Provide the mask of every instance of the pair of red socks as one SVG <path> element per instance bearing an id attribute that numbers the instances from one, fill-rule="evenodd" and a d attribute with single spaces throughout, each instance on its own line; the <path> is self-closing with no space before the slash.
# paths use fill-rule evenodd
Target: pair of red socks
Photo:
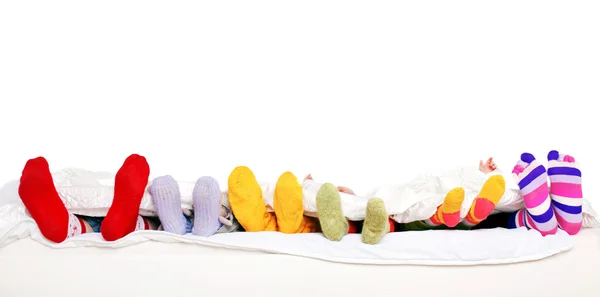
<path id="1" fill-rule="evenodd" d="M 59 243 L 65 240 L 71 232 L 70 227 L 70 219 L 73 215 L 69 213 L 57 192 L 52 177 L 47 160 L 41 156 L 37 158 L 28 160 L 23 170 L 18 191 L 22 201 L 42 233 L 48 240 Z M 139 207 L 148 181 L 150 169 L 146 159 L 142 156 L 133 153 L 125 161 L 117 173 L 115 178 L 114 199 L 101 226 L 101 233 L 105 240 L 110 241 L 117 240 L 136 230 L 136 226 L 138 219 Z"/>

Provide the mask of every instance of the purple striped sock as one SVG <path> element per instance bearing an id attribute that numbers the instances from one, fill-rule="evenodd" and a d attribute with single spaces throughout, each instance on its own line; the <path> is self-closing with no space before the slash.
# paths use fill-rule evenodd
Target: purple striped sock
<path id="1" fill-rule="evenodd" d="M 552 207 L 547 183 L 548 177 L 545 167 L 538 162 L 532 154 L 528 153 L 523 153 L 520 160 L 514 168 L 512 172 L 515 176 L 524 199 L 525 209 L 517 212 L 513 215 L 514 221 L 510 225 L 514 227 L 525 227 L 539 231 L 544 236 L 556 233 L 558 228 L 557 220 Z"/>
<path id="2" fill-rule="evenodd" d="M 548 173 L 550 181 L 550 193 L 554 210 L 556 214 L 559 226 L 569 234 L 574 235 L 578 233 L 582 227 L 582 205 L 583 201 L 581 172 L 572 156 L 561 154 L 558 151 L 554 150 L 548 153 Z"/>

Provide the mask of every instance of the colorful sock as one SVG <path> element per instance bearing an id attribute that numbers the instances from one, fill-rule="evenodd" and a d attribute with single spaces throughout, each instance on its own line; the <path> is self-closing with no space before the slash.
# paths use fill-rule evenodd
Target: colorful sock
<path id="1" fill-rule="evenodd" d="M 572 156 L 560 154 L 555 150 L 548 153 L 548 174 L 550 182 L 550 195 L 552 202 L 554 212 L 559 226 L 570 235 L 575 235 L 581 230 L 582 224 L 582 205 L 583 201 L 581 172 Z"/>
<path id="2" fill-rule="evenodd" d="M 138 218 L 137 218 L 135 227 L 134 231 L 151 230 L 150 225 L 147 219 L 139 215 L 138 214 Z"/>
<path id="3" fill-rule="evenodd" d="M 263 197 L 262 190 L 253 173 L 247 166 L 239 166 L 233 170 L 228 179 L 228 189 L 229 187 L 228 197 L 231 207 L 232 212 L 246 232 L 273 231 L 277 231 L 277 224 L 275 215 L 267 211 Z"/>
<path id="4" fill-rule="evenodd" d="M 481 190 L 473 202 L 467 215 L 462 223 L 466 226 L 469 227 L 475 226 L 490 215 L 504 194 L 505 190 L 505 181 L 502 175 L 495 175 L 488 178 L 484 184 Z"/>
<path id="5" fill-rule="evenodd" d="M 344 236 L 348 234 L 349 228 L 348 222 L 343 213 L 340 196 L 337 188 L 332 183 L 324 183 L 317 193 L 316 197 L 317 211 L 322 232 L 327 239 L 334 241 L 340 241 Z"/>
<path id="6" fill-rule="evenodd" d="M 101 232 L 104 239 L 108 241 L 112 241 L 117 240 L 127 235 L 135 230 L 138 219 L 139 207 L 148 182 L 150 169 L 145 157 L 135 154 L 131 154 L 124 162 L 122 166 L 118 171 L 115 177 L 114 197 L 111 205 L 101 227 Z"/>
<path id="7" fill-rule="evenodd" d="M 83 218 L 82 220 L 81 216 L 76 215 L 72 215 L 75 216 L 77 218 L 77 222 L 75 222 L 74 226 L 70 226 L 69 230 L 72 230 L 71 235 L 72 233 L 71 237 L 76 235 L 77 233 L 79 234 L 83 234 L 89 232 L 93 232 L 93 230 L 86 230 L 88 229 L 85 224 Z"/>
<path id="8" fill-rule="evenodd" d="M 299 230 L 304 228 L 304 215 L 303 200 L 302 187 L 298 182 L 297 177 L 290 172 L 284 172 L 279 178 L 276 184 L 274 195 L 274 201 L 273 205 L 277 220 L 278 228 L 280 232 L 289 234 L 298 233 Z"/>
<path id="9" fill-rule="evenodd" d="M 49 169 L 49 165 L 46 159 L 42 157 L 28 160 L 23 170 L 18 191 L 20 197 L 31 216 L 33 218 L 44 237 L 53 242 L 58 243 L 62 242 L 73 233 L 72 227 L 77 227 L 78 219 L 73 215 L 68 212 L 57 192 Z M 82 226 L 79 222 L 79 230 Z"/>
<path id="10" fill-rule="evenodd" d="M 436 227 L 442 225 L 452 228 L 459 224 L 461 220 L 460 212 L 465 196 L 463 188 L 459 187 L 453 189 L 447 193 L 443 202 L 437 209 L 436 213 L 429 219 L 424 222 L 431 226 Z"/>
<path id="11" fill-rule="evenodd" d="M 195 235 L 207 237 L 214 235 L 223 224 L 219 220 L 221 208 L 221 194 L 220 187 L 216 179 L 209 176 L 205 176 L 198 179 L 195 185 L 193 192 L 194 222 L 192 233 Z"/>
<path id="12" fill-rule="evenodd" d="M 363 243 L 368 244 L 378 244 L 385 235 L 390 232 L 390 226 L 389 217 L 385 207 L 384 200 L 377 198 L 373 198 L 368 201 L 366 211 L 366 216 L 361 234 L 361 238 Z"/>
<path id="13" fill-rule="evenodd" d="M 548 177 L 545 167 L 538 162 L 532 154 L 528 153 L 523 153 L 520 160 L 514 168 L 512 172 L 515 176 L 524 199 L 525 209 L 517 211 L 511 216 L 509 223 L 509 228 L 525 227 L 529 229 L 534 229 L 540 232 L 543 236 L 556 233 L 558 228 L 557 221 L 553 210 L 551 204 L 547 182 Z"/>
<path id="14" fill-rule="evenodd" d="M 153 180 L 149 189 L 151 195 L 157 212 L 158 217 L 162 225 L 164 231 L 176 234 L 182 235 L 186 233 L 186 220 L 181 207 L 181 197 L 178 183 L 171 175 L 157 177 Z"/>

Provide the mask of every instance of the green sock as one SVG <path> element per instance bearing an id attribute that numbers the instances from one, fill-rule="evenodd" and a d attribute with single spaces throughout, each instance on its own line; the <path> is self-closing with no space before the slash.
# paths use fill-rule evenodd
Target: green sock
<path id="1" fill-rule="evenodd" d="M 327 239 L 334 241 L 340 241 L 344 236 L 348 234 L 349 227 L 348 222 L 343 213 L 341 205 L 341 201 L 339 193 L 336 187 L 330 183 L 324 183 L 318 191 L 316 198 L 318 216 L 322 232 Z"/>
<path id="2" fill-rule="evenodd" d="M 383 200 L 378 198 L 373 198 L 368 201 L 366 211 L 366 217 L 363 225 L 362 234 L 362 239 L 363 243 L 368 244 L 376 244 L 389 232 L 390 228 L 388 217 Z"/>

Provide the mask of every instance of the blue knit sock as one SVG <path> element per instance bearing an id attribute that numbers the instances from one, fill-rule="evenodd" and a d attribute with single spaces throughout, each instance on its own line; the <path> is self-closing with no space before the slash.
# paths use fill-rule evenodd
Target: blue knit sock
<path id="1" fill-rule="evenodd" d="M 181 235 L 186 234 L 186 220 L 181 207 L 181 197 L 178 184 L 171 175 L 154 178 L 150 187 L 150 192 L 152 197 L 161 223 L 164 230 L 165 231 Z"/>
<path id="2" fill-rule="evenodd" d="M 220 188 L 218 183 L 214 178 L 207 176 L 198 179 L 193 192 L 194 222 L 192 233 L 195 235 L 207 237 L 215 234 L 223 224 L 219 220 L 219 216 L 221 208 L 220 194 Z"/>

